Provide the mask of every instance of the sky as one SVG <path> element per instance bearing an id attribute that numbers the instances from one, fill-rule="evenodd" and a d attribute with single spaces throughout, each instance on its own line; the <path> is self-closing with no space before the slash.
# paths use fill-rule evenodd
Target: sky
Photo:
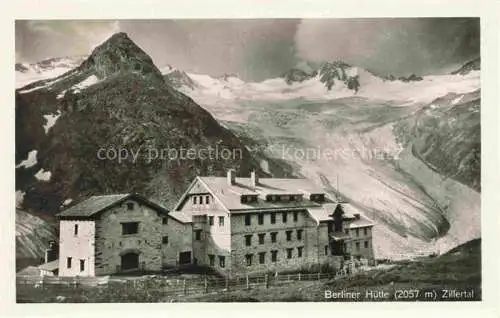
<path id="1" fill-rule="evenodd" d="M 185 71 L 219 76 L 223 74 L 236 74 L 243 79 L 256 81 L 279 76 L 290 68 L 299 67 L 310 62 L 318 63 L 340 59 L 350 64 L 363 67 L 377 74 L 403 76 L 413 74 L 422 75 L 447 73 L 463 63 L 480 55 L 480 33 L 479 18 L 373 18 L 369 19 L 262 19 L 190 20 L 17 20 L 15 28 L 16 62 L 36 62 L 47 58 L 90 54 L 93 48 L 117 32 L 126 32 L 132 40 L 151 56 L 157 67 L 170 65 Z"/>

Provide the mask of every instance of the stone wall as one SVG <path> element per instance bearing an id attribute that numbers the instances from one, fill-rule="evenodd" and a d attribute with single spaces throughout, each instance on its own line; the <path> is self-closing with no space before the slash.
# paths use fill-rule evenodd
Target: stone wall
<path id="1" fill-rule="evenodd" d="M 95 270 L 94 265 L 95 257 L 94 251 L 95 239 L 95 221 L 71 220 L 60 220 L 59 247 L 59 276 L 95 276 Z M 68 268 L 67 263 L 67 257 L 71 257 L 71 268 Z M 84 262 L 84 270 L 81 272 L 80 263 L 82 259 Z M 78 225 L 78 232 L 75 236 L 75 225 Z"/>
<path id="2" fill-rule="evenodd" d="M 142 269 L 149 271 L 160 271 L 162 268 L 162 236 L 164 232 L 160 216 L 158 216 L 157 212 L 149 207 L 132 200 L 128 200 L 102 213 L 96 223 L 96 275 L 103 275 L 115 273 L 121 266 L 121 254 L 131 251 L 139 253 L 139 264 Z M 137 234 L 122 234 L 122 222 L 140 222 Z M 133 203 L 133 209 L 129 210 L 126 203 Z"/>
<path id="3" fill-rule="evenodd" d="M 184 224 L 169 216 L 165 225 L 162 218 L 158 221 L 162 226 L 162 236 L 168 236 L 168 244 L 161 244 L 162 262 L 162 267 L 170 267 L 178 265 L 179 255 L 182 252 L 192 252 L 193 235 L 192 226 L 190 223 Z M 191 263 L 193 259 L 193 253 L 191 253 Z"/>
<path id="4" fill-rule="evenodd" d="M 348 232 L 350 236 L 350 241 L 346 243 L 347 251 L 348 253 L 356 258 L 361 257 L 361 258 L 372 259 L 374 258 L 373 248 L 372 231 L 372 226 L 366 227 L 360 227 L 353 229 L 349 229 Z M 365 248 L 365 242 L 369 245 Z M 364 233 L 366 228 L 366 234 Z"/>

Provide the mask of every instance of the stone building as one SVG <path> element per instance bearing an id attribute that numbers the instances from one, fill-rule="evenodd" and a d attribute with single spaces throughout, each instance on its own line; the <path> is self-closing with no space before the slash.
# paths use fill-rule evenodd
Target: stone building
<path id="1" fill-rule="evenodd" d="M 183 218 L 182 212 L 173 217 L 165 208 L 136 194 L 117 194 L 113 195 L 94 196 L 67 209 L 58 214 L 60 227 L 59 242 L 59 276 L 92 276 L 139 270 L 146 271 L 159 271 L 163 268 L 192 262 L 192 234 L 190 220 Z"/>
<path id="2" fill-rule="evenodd" d="M 178 213 L 192 221 L 193 233 L 193 258 L 197 264 L 209 266 L 221 273 L 230 276 L 259 272 L 294 270 L 318 264 L 329 264 L 338 268 L 351 249 L 356 256 L 373 258 L 371 235 L 372 222 L 358 213 L 351 204 L 334 202 L 328 199 L 324 190 L 305 179 L 285 179 L 271 178 L 259 179 L 255 172 L 248 178 L 236 178 L 233 170 L 228 172 L 226 177 L 198 177 L 193 181 L 170 214 L 175 217 Z M 350 242 L 351 234 L 361 229 L 363 234 L 365 227 L 371 231 L 359 243 L 369 240 L 368 246 L 363 244 L 359 249 L 356 241 L 352 250 Z"/>
<path id="3" fill-rule="evenodd" d="M 340 267 L 344 259 L 351 257 L 373 259 L 372 231 L 373 223 L 348 203 L 341 203 L 330 200 L 323 189 L 304 179 L 258 178 L 255 172 L 248 178 L 236 178 L 234 171 L 229 170 L 226 177 L 196 177 L 170 213 L 163 207 L 136 194 L 123 194 L 94 196 L 65 210 L 58 215 L 60 222 L 59 253 L 59 276 L 96 276 L 131 271 L 145 271 L 156 272 L 166 268 L 191 263 L 210 267 L 227 276 L 234 276 L 269 271 L 278 272 L 306 268 L 310 266 L 327 264 L 336 268 Z"/>

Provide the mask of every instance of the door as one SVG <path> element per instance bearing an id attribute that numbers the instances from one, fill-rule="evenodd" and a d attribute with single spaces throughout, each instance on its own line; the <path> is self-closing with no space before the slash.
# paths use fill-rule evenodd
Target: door
<path id="1" fill-rule="evenodd" d="M 186 264 L 190 264 L 191 262 L 191 253 L 190 251 L 188 252 L 181 252 L 179 255 L 179 264 L 181 265 Z"/>
<path id="2" fill-rule="evenodd" d="M 138 269 L 139 267 L 139 257 L 138 253 L 130 252 L 121 256 L 121 269 L 124 270 Z"/>

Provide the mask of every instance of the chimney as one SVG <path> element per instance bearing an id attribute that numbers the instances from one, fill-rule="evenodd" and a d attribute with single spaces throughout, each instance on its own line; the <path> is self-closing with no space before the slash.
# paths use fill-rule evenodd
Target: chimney
<path id="1" fill-rule="evenodd" d="M 252 171 L 251 174 L 251 186 L 254 188 L 256 188 L 259 182 L 259 178 L 256 172 L 254 171 Z"/>
<path id="2" fill-rule="evenodd" d="M 359 213 L 355 213 L 354 216 L 354 217 L 356 220 L 360 220 L 360 214 Z"/>
<path id="3" fill-rule="evenodd" d="M 230 185 L 234 185 L 235 183 L 236 178 L 234 169 L 228 169 L 227 172 L 227 184 Z"/>

